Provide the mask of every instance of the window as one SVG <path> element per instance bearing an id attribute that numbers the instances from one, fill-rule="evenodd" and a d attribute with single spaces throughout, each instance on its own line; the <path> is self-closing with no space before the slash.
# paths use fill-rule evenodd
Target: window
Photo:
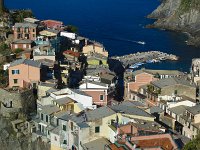
<path id="1" fill-rule="evenodd" d="M 66 131 L 66 125 L 63 125 L 63 130 Z"/>
<path id="2" fill-rule="evenodd" d="M 26 44 L 23 44 L 23 48 L 25 49 L 26 48 Z"/>
<path id="3" fill-rule="evenodd" d="M 35 34 L 33 34 L 33 37 L 35 37 Z"/>
<path id="4" fill-rule="evenodd" d="M 190 130 L 190 125 L 191 125 L 189 122 L 188 127 Z"/>
<path id="5" fill-rule="evenodd" d="M 57 127 L 59 124 L 59 119 L 55 119 L 57 120 Z"/>
<path id="6" fill-rule="evenodd" d="M 29 34 L 25 34 L 25 38 L 28 39 L 29 39 Z"/>
<path id="7" fill-rule="evenodd" d="M 18 47 L 18 45 L 16 44 L 14 44 L 14 48 L 17 49 Z"/>
<path id="8" fill-rule="evenodd" d="M 21 38 L 21 34 L 18 34 L 17 37 L 17 39 L 20 39 Z"/>
<path id="9" fill-rule="evenodd" d="M 32 88 L 34 88 L 38 87 L 37 86 L 36 82 L 35 84 L 34 82 L 32 86 L 34 87 Z"/>
<path id="10" fill-rule="evenodd" d="M 29 32 L 29 28 L 27 27 L 26 26 L 24 30 L 26 34 L 27 33 Z"/>
<path id="11" fill-rule="evenodd" d="M 46 114 L 46 122 L 48 122 L 48 116 Z"/>
<path id="12" fill-rule="evenodd" d="M 104 95 L 100 95 L 100 100 L 103 101 L 104 99 Z"/>
<path id="13" fill-rule="evenodd" d="M 175 89 L 174 94 L 177 95 L 178 91 L 176 90 Z"/>
<path id="14" fill-rule="evenodd" d="M 20 74 L 20 71 L 18 70 L 12 70 L 12 74 Z"/>
<path id="15" fill-rule="evenodd" d="M 16 84 L 18 83 L 18 79 L 15 79 L 13 80 L 15 85 Z"/>
<path id="16" fill-rule="evenodd" d="M 43 120 L 43 114 L 41 112 L 41 120 Z"/>
<path id="17" fill-rule="evenodd" d="M 35 32 L 35 29 L 31 30 L 34 32 Z"/>
<path id="18" fill-rule="evenodd" d="M 71 129 L 73 132 L 73 122 L 71 122 Z"/>
<path id="19" fill-rule="evenodd" d="M 95 133 L 99 133 L 100 131 L 100 127 L 98 126 L 99 127 L 95 127 Z"/>
<path id="20" fill-rule="evenodd" d="M 63 144 L 67 144 L 67 140 L 65 140 L 64 139 Z"/>

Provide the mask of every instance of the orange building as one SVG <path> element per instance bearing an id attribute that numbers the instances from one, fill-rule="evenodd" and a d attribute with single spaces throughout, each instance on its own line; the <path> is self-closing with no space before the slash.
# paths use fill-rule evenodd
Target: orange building
<path id="1" fill-rule="evenodd" d="M 21 59 L 19 60 L 17 60 L 11 63 L 10 67 L 8 68 L 9 72 L 9 86 L 10 88 L 15 87 L 27 88 L 31 86 L 34 87 L 36 87 L 38 83 L 41 79 L 41 63 L 33 61 L 34 60 Z"/>

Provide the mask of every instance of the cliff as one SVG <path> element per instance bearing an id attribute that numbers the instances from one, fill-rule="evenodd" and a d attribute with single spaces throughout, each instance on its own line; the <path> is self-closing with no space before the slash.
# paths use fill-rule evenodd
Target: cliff
<path id="1" fill-rule="evenodd" d="M 160 6 L 149 15 L 148 14 L 148 18 L 157 19 L 157 21 L 152 25 L 147 26 L 149 27 L 156 28 L 160 28 L 169 30 L 185 32 L 189 33 L 189 39 L 187 43 L 187 44 L 191 45 L 200 46 L 200 0 L 163 0 Z"/>
<path id="2" fill-rule="evenodd" d="M 10 120 L 3 118 L 5 117 L 0 116 L 0 150 L 50 150 L 50 146 L 48 143 L 44 143 L 41 139 L 42 138 L 33 139 L 31 135 L 22 135 L 19 137 L 16 136 L 17 133 L 14 131 L 11 123 Z"/>

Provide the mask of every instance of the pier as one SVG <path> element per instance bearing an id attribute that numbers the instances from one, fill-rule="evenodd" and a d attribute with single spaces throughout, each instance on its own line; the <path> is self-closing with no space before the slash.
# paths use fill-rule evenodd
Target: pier
<path id="1" fill-rule="evenodd" d="M 178 57 L 175 55 L 162 52 L 158 51 L 150 51 L 146 52 L 139 52 L 132 54 L 121 56 L 114 56 L 110 58 L 112 59 L 119 60 L 123 65 L 126 69 L 128 65 L 129 66 L 131 67 L 128 67 L 133 69 L 138 67 L 143 64 L 148 63 L 161 62 L 159 61 L 170 60 L 174 61 L 178 60 Z"/>

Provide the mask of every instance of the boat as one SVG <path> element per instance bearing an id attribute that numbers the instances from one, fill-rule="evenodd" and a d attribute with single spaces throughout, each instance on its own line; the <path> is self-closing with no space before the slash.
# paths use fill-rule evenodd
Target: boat
<path id="1" fill-rule="evenodd" d="M 144 64 L 145 63 L 140 62 L 138 63 L 137 63 L 134 65 L 140 66 Z"/>
<path id="2" fill-rule="evenodd" d="M 143 45 L 147 44 L 143 41 L 139 41 L 136 43 Z"/>
<path id="3" fill-rule="evenodd" d="M 129 68 L 134 69 L 138 68 L 140 66 L 136 65 L 132 65 L 130 66 L 129 67 Z"/>
<path id="4" fill-rule="evenodd" d="M 153 63 L 155 61 L 151 60 L 147 60 L 146 63 Z"/>
<path id="5" fill-rule="evenodd" d="M 152 60 L 153 62 L 154 63 L 160 62 L 160 60 L 155 59 Z"/>

